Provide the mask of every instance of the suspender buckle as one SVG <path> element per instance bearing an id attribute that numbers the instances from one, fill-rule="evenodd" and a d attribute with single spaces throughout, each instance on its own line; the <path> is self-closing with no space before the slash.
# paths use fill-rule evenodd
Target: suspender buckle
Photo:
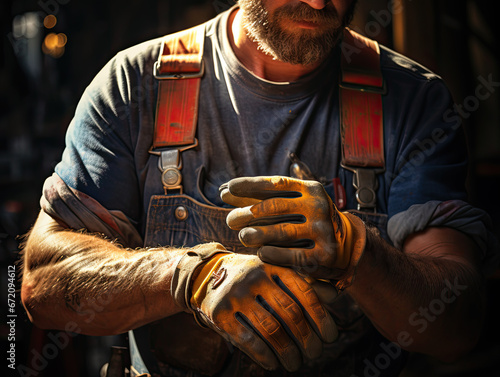
<path id="1" fill-rule="evenodd" d="M 161 172 L 161 181 L 166 195 L 169 190 L 179 190 L 179 194 L 183 194 L 182 177 L 181 168 L 182 170 L 182 162 L 181 153 L 187 150 L 198 146 L 198 141 L 195 137 L 193 144 L 180 147 L 160 150 L 155 150 L 151 148 L 148 153 L 159 156 L 158 163 L 158 167 Z"/>
<path id="2" fill-rule="evenodd" d="M 181 184 L 182 180 L 182 175 L 180 170 L 182 169 L 182 162 L 180 157 L 180 153 L 178 149 L 171 149 L 169 150 L 164 150 L 160 152 L 160 157 L 158 160 L 158 169 L 162 172 L 161 177 L 161 181 L 163 185 L 165 191 L 165 195 L 167 195 L 168 190 L 179 190 L 181 195 L 183 192 L 183 188 Z"/>
<path id="3" fill-rule="evenodd" d="M 340 88 L 360 91 L 362 92 L 378 94 L 383 95 L 387 94 L 387 90 L 385 80 L 382 80 L 382 84 L 380 86 L 376 85 L 361 84 L 342 81 L 339 83 Z"/>
<path id="4" fill-rule="evenodd" d="M 353 185 L 356 190 L 355 195 L 357 202 L 357 208 L 358 210 L 376 213 L 376 209 L 377 205 L 376 200 L 376 191 L 378 187 L 377 175 L 382 173 L 386 170 L 382 168 L 372 168 L 348 166 L 341 164 L 342 167 L 354 173 L 353 178 Z"/>
<path id="5" fill-rule="evenodd" d="M 155 62 L 153 71 L 155 79 L 163 80 L 167 80 L 188 79 L 201 78 L 204 74 L 204 62 L 203 59 L 200 63 L 200 68 L 198 71 L 188 72 L 190 71 L 178 72 L 160 73 L 160 62 L 158 61 Z"/>

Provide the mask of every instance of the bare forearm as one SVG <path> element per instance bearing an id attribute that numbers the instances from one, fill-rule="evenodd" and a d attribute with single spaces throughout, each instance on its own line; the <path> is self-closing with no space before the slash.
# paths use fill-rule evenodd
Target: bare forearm
<path id="1" fill-rule="evenodd" d="M 91 335 L 106 335 L 120 333 L 175 313 L 181 310 L 173 303 L 169 292 L 173 268 L 184 251 L 169 249 L 148 249 L 134 250 L 126 249 L 93 235 L 79 233 L 69 230 L 54 229 L 58 226 L 49 218 L 41 216 L 28 240 L 25 250 L 22 296 L 26 308 L 34 323 L 43 328 L 64 329 L 68 323 L 75 323 L 79 332 Z"/>
<path id="2" fill-rule="evenodd" d="M 481 291 L 481 279 L 475 268 L 458 254 L 453 253 L 457 245 L 452 244 L 440 244 L 432 246 L 441 248 L 440 257 L 436 257 L 433 249 L 417 250 L 411 246 L 404 254 L 371 234 L 365 253 L 359 266 L 354 284 L 348 291 L 358 302 L 364 311 L 381 333 L 407 350 L 426 353 L 448 361 L 465 352 L 475 344 L 482 322 L 483 305 Z M 431 230 L 431 232 L 442 232 L 442 230 Z M 466 237 L 463 242 L 468 243 Z"/>

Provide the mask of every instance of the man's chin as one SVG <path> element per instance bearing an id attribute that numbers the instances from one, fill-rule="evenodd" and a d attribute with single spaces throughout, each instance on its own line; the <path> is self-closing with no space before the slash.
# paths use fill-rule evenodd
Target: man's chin
<path id="1" fill-rule="evenodd" d="M 305 54 L 303 50 L 298 53 L 289 53 L 285 54 L 283 53 L 277 54 L 274 52 L 268 54 L 276 60 L 293 65 L 312 66 L 316 65 L 320 63 L 330 55 L 324 52 L 318 53 L 308 51 Z"/>
<path id="2" fill-rule="evenodd" d="M 318 37 L 302 34 L 297 37 L 289 35 L 277 38 L 273 41 L 269 41 L 269 45 L 261 45 L 261 50 L 268 54 L 276 60 L 295 65 L 303 65 L 305 66 L 318 64 L 330 56 L 339 38 L 332 36 L 326 37 L 322 36 Z"/>

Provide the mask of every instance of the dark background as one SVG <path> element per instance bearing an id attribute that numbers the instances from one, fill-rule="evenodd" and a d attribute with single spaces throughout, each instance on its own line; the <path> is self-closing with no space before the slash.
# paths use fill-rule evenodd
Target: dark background
<path id="1" fill-rule="evenodd" d="M 43 181 L 49 175 L 60 158 L 64 144 L 64 134 L 83 90 L 102 66 L 119 51 L 134 44 L 203 22 L 232 5 L 232 0 L 129 0 L 3 0 L 0 4 L 0 24 L 2 28 L 2 44 L 0 48 L 0 275 L 1 281 L 0 336 L 4 347 L 9 331 L 7 323 L 7 267 L 17 261 L 20 236 L 28 230 L 35 220 Z M 418 61 L 440 74 L 447 83 L 463 115 L 471 154 L 470 175 L 468 183 L 471 203 L 490 212 L 497 235 L 500 228 L 500 102 L 499 88 L 493 87 L 488 98 L 480 98 L 475 94 L 481 78 L 496 82 L 500 81 L 498 36 L 499 22 L 494 1 L 438 0 L 361 0 L 353 28 Z M 24 374 L 15 373 L 11 375 L 56 376 L 97 376 L 99 367 L 107 360 L 109 345 L 120 343 L 120 338 L 77 336 L 62 346 L 54 348 L 56 332 L 43 331 L 31 326 L 19 302 L 16 307 L 16 366 L 25 365 Z M 478 346 L 470 355 L 455 363 L 446 364 L 418 355 L 413 355 L 404 375 L 447 376 L 498 375 L 500 368 L 499 284 L 500 276 L 498 272 L 487 280 L 488 292 L 488 321 Z M 58 22 L 50 29 L 42 25 L 46 15 L 54 15 Z M 59 35 L 60 42 L 58 46 L 54 46 L 52 33 Z M 0 365 L 8 365 L 3 347 Z"/>

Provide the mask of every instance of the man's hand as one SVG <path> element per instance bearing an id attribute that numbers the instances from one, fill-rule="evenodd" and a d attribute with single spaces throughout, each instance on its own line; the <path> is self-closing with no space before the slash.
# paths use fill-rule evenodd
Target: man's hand
<path id="1" fill-rule="evenodd" d="M 205 244 L 202 249 L 196 248 L 180 261 L 172 283 L 172 292 L 176 301 L 184 310 L 193 312 L 198 321 L 214 330 L 266 369 L 275 369 L 281 364 L 288 372 L 299 369 L 303 359 L 313 359 L 320 356 L 322 349 L 322 342 L 333 342 L 337 336 L 337 329 L 331 317 L 321 304 L 311 285 L 293 270 L 263 263 L 257 256 L 228 253 L 220 244 Z"/>
<path id="2" fill-rule="evenodd" d="M 239 237 L 244 245 L 250 247 L 260 247 L 258 254 L 263 261 L 274 264 L 297 268 L 301 272 L 315 278 L 340 280 L 339 288 L 345 288 L 351 283 L 354 272 L 365 247 L 366 231 L 363 222 L 356 216 L 338 211 L 320 183 L 284 177 L 245 177 L 232 180 L 221 187 L 221 197 L 226 203 L 241 207 L 234 210 L 227 216 L 227 223 L 230 228 L 240 230 Z"/>

